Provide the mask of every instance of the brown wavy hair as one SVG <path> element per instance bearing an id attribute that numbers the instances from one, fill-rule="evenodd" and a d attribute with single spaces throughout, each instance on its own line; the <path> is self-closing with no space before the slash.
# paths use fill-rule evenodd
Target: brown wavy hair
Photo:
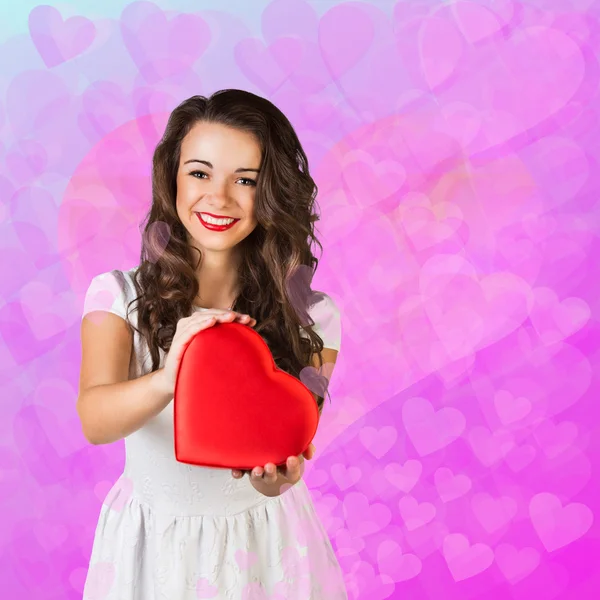
<path id="1" fill-rule="evenodd" d="M 165 131 L 154 152 L 152 164 L 152 205 L 143 222 L 141 259 L 134 280 L 138 296 L 128 304 L 137 303 L 138 317 L 136 330 L 147 342 L 152 362 L 151 371 L 157 371 L 160 361 L 159 348 L 168 353 L 179 319 L 192 315 L 194 301 L 199 291 L 196 271 L 203 254 L 187 242 L 187 232 L 176 212 L 176 183 L 182 140 L 197 122 L 217 123 L 253 134 L 260 145 L 262 156 L 254 203 L 257 226 L 240 244 L 242 257 L 238 271 L 239 292 L 232 310 L 255 317 L 257 323 L 254 329 L 267 343 L 277 367 L 299 379 L 301 369 L 311 365 L 311 355 L 317 352 L 322 367 L 323 339 L 311 328 L 314 324 L 308 313 L 308 307 L 321 298 L 320 294 L 311 290 L 310 283 L 318 265 L 318 260 L 311 251 L 311 241 L 322 247 L 314 232 L 314 223 L 320 219 L 314 210 L 318 188 L 309 173 L 307 157 L 291 124 L 282 112 L 268 100 L 244 90 L 227 89 L 215 92 L 211 97 L 192 96 L 177 106 L 170 115 Z M 318 390 L 326 390 L 328 381 L 321 375 Z M 320 415 L 325 398 L 317 394 Z M 309 338 L 299 335 L 301 325 Z"/>

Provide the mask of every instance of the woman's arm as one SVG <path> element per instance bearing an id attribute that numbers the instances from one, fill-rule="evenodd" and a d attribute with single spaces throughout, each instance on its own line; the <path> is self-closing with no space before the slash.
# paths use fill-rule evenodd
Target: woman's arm
<path id="1" fill-rule="evenodd" d="M 128 324 L 120 317 L 105 311 L 95 311 L 83 318 L 81 327 L 82 357 L 77 410 L 85 437 L 92 444 L 108 444 L 123 438 L 140 428 L 145 422 L 162 411 L 172 399 L 173 395 L 160 387 L 160 369 L 136 379 L 128 380 L 130 359 L 132 351 L 133 337 Z"/>
<path id="2" fill-rule="evenodd" d="M 122 439 L 142 427 L 148 420 L 161 412 L 173 400 L 173 395 L 163 392 L 158 385 L 156 378 L 160 374 L 159 370 L 134 379 L 117 383 L 99 385 L 83 390 L 77 401 L 77 409 L 85 436 L 91 444 L 107 444 Z"/>

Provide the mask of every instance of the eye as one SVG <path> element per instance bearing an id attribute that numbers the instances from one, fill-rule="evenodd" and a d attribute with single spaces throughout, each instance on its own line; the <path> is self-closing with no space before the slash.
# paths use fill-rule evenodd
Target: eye
<path id="1" fill-rule="evenodd" d="M 248 178 L 240 178 L 239 180 L 245 181 L 250 183 L 244 184 L 245 187 L 252 186 L 256 186 L 256 181 L 252 179 Z M 207 175 L 205 172 L 196 170 L 189 173 L 193 176 L 200 175 Z M 202 179 L 204 178 L 199 178 Z"/>

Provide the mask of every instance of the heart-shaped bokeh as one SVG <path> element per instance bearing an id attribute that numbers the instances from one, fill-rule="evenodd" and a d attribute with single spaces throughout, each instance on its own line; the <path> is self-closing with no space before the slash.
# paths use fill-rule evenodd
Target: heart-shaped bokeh
<path id="1" fill-rule="evenodd" d="M 263 338 L 249 326 L 234 322 L 220 323 L 199 332 L 188 344 L 181 359 L 176 381 L 174 399 L 175 457 L 180 462 L 203 466 L 246 470 L 271 462 L 283 466 L 289 456 L 298 456 L 308 448 L 316 432 L 319 418 L 318 408 L 312 393 L 300 380 L 277 367 L 270 350 Z"/>

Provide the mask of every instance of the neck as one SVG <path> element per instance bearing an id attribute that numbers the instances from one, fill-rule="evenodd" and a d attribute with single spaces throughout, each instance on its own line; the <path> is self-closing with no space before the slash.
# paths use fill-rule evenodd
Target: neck
<path id="1" fill-rule="evenodd" d="M 227 310 L 231 308 L 238 293 L 238 261 L 232 253 L 219 252 L 213 253 L 203 251 L 202 260 L 196 275 L 199 286 L 199 293 L 194 302 L 197 306 Z"/>

